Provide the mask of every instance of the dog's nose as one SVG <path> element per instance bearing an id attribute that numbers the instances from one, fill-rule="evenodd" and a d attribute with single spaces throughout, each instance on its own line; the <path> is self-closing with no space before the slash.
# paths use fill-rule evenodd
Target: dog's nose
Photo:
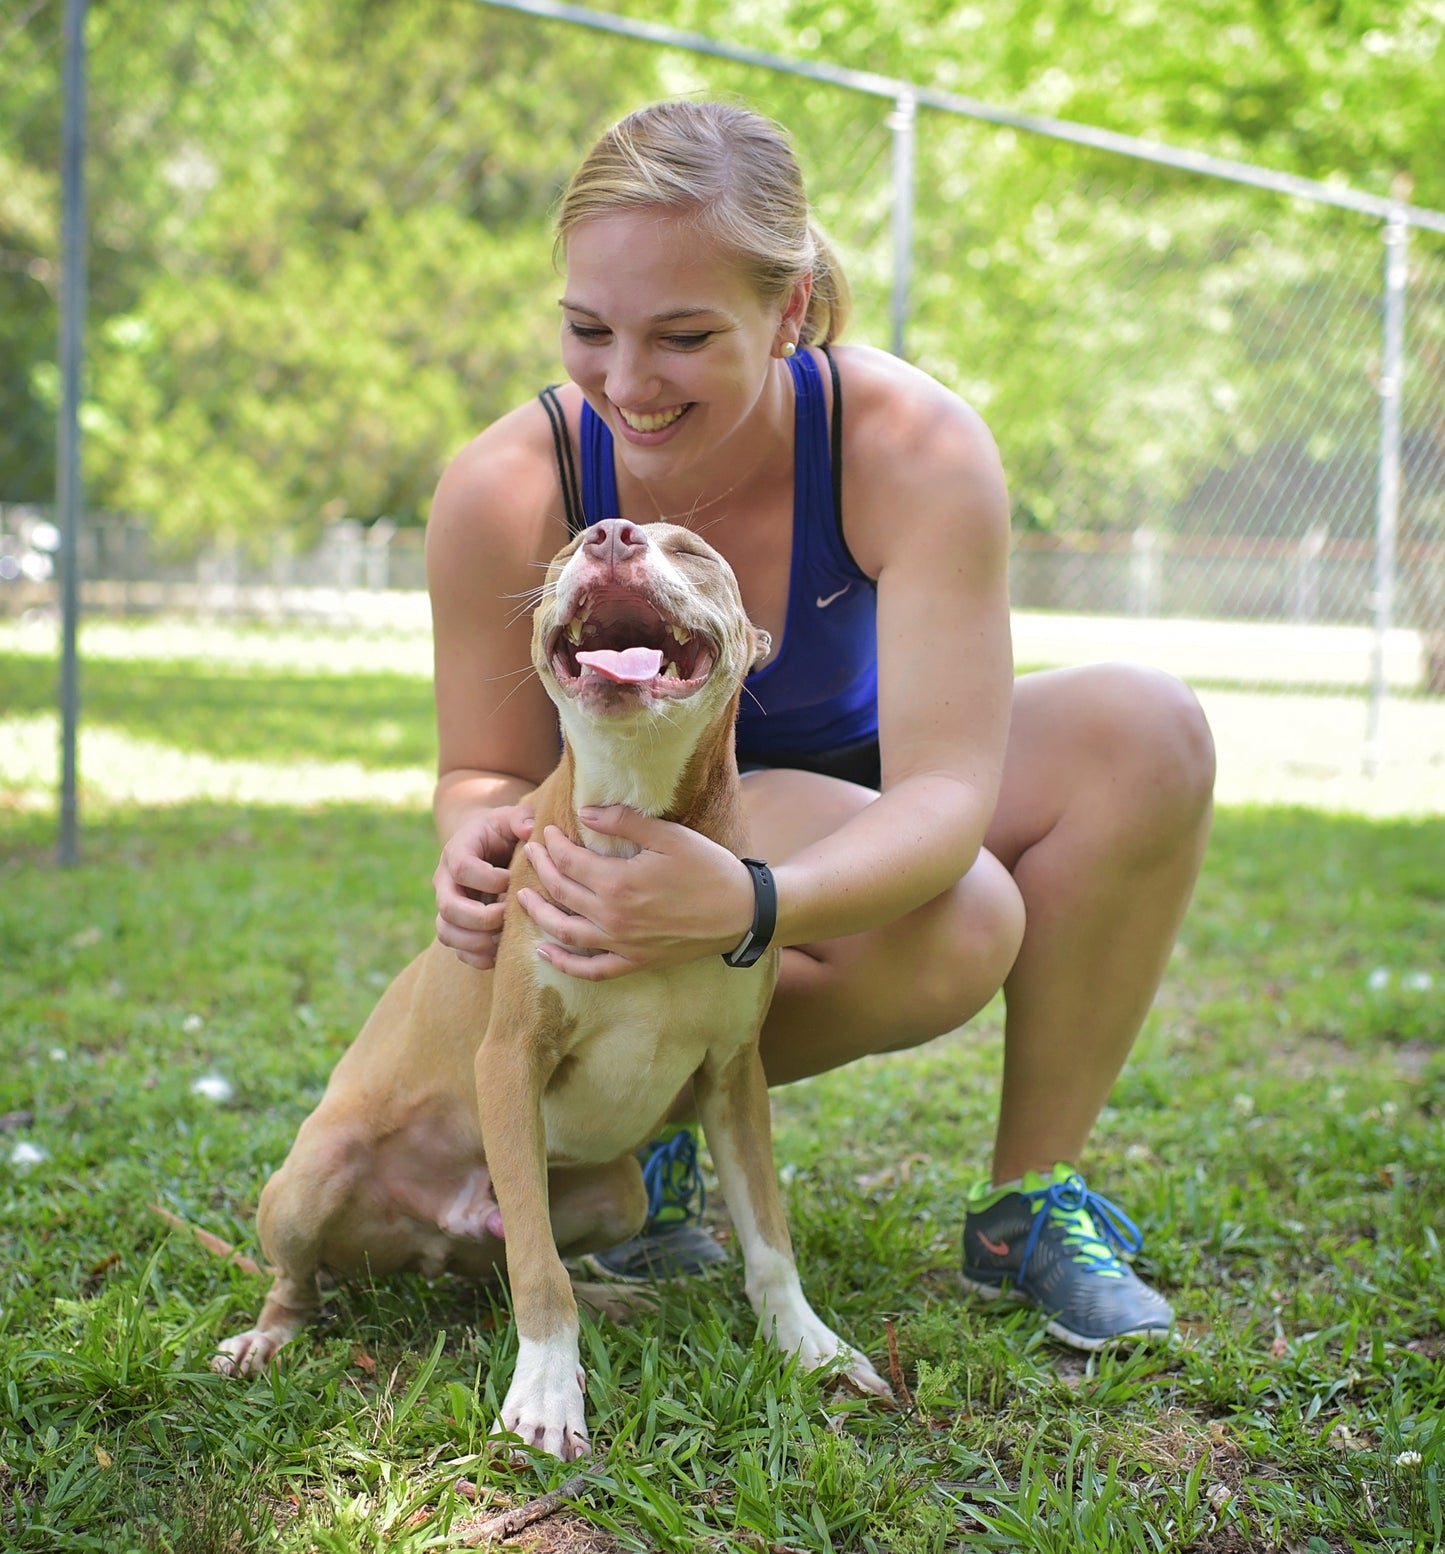
<path id="1" fill-rule="evenodd" d="M 589 556 L 599 562 L 612 566 L 631 560 L 646 550 L 648 542 L 646 534 L 636 525 L 623 519 L 609 519 L 595 524 L 586 535 L 582 546 Z"/>

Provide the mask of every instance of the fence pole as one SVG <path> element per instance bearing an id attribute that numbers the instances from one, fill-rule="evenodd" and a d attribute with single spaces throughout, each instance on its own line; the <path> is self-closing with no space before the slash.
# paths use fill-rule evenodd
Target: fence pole
<path id="1" fill-rule="evenodd" d="M 888 121 L 893 133 L 892 149 L 894 268 L 891 309 L 892 321 L 892 353 L 899 358 L 905 358 L 905 337 L 908 318 L 911 275 L 916 109 L 916 99 L 905 91 L 899 95 Z"/>
<path id="2" fill-rule="evenodd" d="M 77 862 L 77 738 L 79 715 L 78 655 L 79 579 L 79 533 L 83 500 L 80 446 L 80 407 L 86 285 L 86 214 L 84 172 L 86 109 L 85 31 L 87 0 L 66 0 L 64 15 L 64 117 L 62 147 L 62 268 L 60 325 L 61 405 L 57 436 L 57 499 L 62 531 L 61 777 L 58 861 L 64 867 Z"/>
<path id="3" fill-rule="evenodd" d="M 1403 393 L 1404 319 L 1407 273 L 1408 223 L 1401 212 L 1394 213 L 1384 227 L 1385 260 L 1384 273 L 1383 349 L 1378 391 L 1380 403 L 1380 443 L 1377 485 L 1371 686 L 1364 760 L 1365 774 L 1373 776 L 1379 771 L 1384 757 L 1384 711 L 1387 694 L 1386 647 L 1393 620 L 1400 479 L 1401 404 Z"/>

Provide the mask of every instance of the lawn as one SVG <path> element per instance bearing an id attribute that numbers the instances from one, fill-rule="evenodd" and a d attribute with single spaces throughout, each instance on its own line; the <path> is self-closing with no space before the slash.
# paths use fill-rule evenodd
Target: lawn
<path id="1" fill-rule="evenodd" d="M 774 1094 L 778 1155 L 805 1284 L 816 1306 L 903 1384 L 890 1411 L 792 1369 L 758 1342 L 734 1266 L 627 1327 L 588 1323 L 584 1335 L 596 1458 L 558 1511 L 518 1534 L 518 1545 L 545 1550 L 1201 1550 L 1431 1550 L 1445 1537 L 1445 817 L 1381 821 L 1295 809 L 1224 808 L 1199 891 L 1161 998 L 1083 1164 L 1145 1229 L 1141 1270 L 1168 1293 L 1182 1319 L 1177 1346 L 1083 1359 L 1044 1340 L 1028 1311 L 988 1309 L 960 1296 L 955 1273 L 960 1196 L 987 1156 L 1001 1043 L 996 1008 L 967 1032 Z M 349 677 L 195 661 L 87 668 L 87 711 L 112 765 L 93 773 L 80 867 L 59 873 L 51 862 L 55 824 L 23 777 L 0 784 L 0 1302 L 0 1545 L 9 1550 L 400 1550 L 458 1546 L 483 1519 L 567 1480 L 559 1464 L 517 1465 L 484 1449 L 514 1341 L 502 1296 L 455 1283 L 403 1279 L 345 1286 L 272 1375 L 239 1384 L 209 1372 L 212 1345 L 254 1313 L 265 1281 L 155 1214 L 152 1204 L 253 1256 L 255 1198 L 379 990 L 430 934 L 433 839 L 415 779 L 430 757 L 426 680 L 377 665 Z M 249 774 L 233 795 L 163 805 L 126 803 L 158 746 Z M 44 725 L 54 667 L 40 656 L 0 652 L 0 735 Z M 409 773 L 406 801 L 323 802 L 291 773 L 336 759 L 369 779 Z"/>

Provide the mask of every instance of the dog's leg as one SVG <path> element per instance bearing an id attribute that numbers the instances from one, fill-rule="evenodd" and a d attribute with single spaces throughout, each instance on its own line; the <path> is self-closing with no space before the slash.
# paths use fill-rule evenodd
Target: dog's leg
<path id="1" fill-rule="evenodd" d="M 805 1368 L 813 1369 L 840 1359 L 844 1373 L 861 1389 L 888 1397 L 892 1392 L 864 1355 L 848 1346 L 810 1307 L 800 1283 L 776 1180 L 766 1083 L 756 1046 L 750 1046 L 715 1073 L 706 1064 L 694 1079 L 695 1094 L 702 1123 L 743 1254 L 747 1296 L 775 1342 L 786 1352 L 796 1352 Z"/>
<path id="2" fill-rule="evenodd" d="M 631 1154 L 605 1166 L 555 1167 L 548 1172 L 548 1191 L 553 1238 L 560 1256 L 568 1259 L 607 1249 L 634 1236 L 642 1229 L 647 1213 L 647 1195 L 638 1158 Z"/>
<path id="3" fill-rule="evenodd" d="M 517 1365 L 493 1433 L 511 1433 L 527 1445 L 569 1461 L 591 1452 L 585 1421 L 576 1302 L 554 1238 L 550 1219 L 542 1099 L 541 1040 L 529 1029 L 509 1029 L 504 1010 L 500 1019 L 495 1014 L 477 1056 L 478 1097 L 483 1138 L 504 1229 L 507 1269 L 518 1333 Z"/>
<path id="4" fill-rule="evenodd" d="M 212 1367 L 226 1375 L 251 1375 L 264 1369 L 282 1346 L 315 1316 L 321 1304 L 318 1280 L 326 1227 L 352 1197 L 356 1173 L 354 1154 L 345 1142 L 314 1126 L 304 1127 L 284 1165 L 266 1183 L 257 1211 L 257 1228 L 266 1257 L 277 1272 L 254 1327 L 220 1343 Z"/>

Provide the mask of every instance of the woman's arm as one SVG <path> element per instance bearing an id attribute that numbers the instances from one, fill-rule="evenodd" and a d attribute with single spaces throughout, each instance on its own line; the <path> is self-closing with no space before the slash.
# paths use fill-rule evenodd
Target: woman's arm
<path id="1" fill-rule="evenodd" d="M 541 408 L 527 405 L 490 428 L 459 453 L 439 481 L 428 524 L 425 556 L 432 610 L 439 775 L 432 806 L 443 852 L 433 881 L 438 902 L 437 937 L 472 965 L 493 965 L 512 850 L 531 830 L 531 811 L 522 803 L 555 763 L 558 746 L 555 713 L 530 666 L 531 591 L 540 584 L 545 564 L 565 540 L 565 528 L 554 515 L 558 500 Z"/>
<path id="2" fill-rule="evenodd" d="M 778 944 L 804 944 L 858 933 L 904 915 L 956 883 L 974 862 L 996 801 L 1013 688 L 1007 597 L 1008 504 L 997 451 L 980 419 L 926 375 L 873 351 L 845 352 L 845 511 L 850 548 L 878 583 L 879 686 L 884 793 L 838 830 L 773 867 L 779 894 Z M 584 954 L 547 951 L 555 964 L 577 976 L 600 978 L 733 948 L 751 920 L 751 878 L 731 854 L 672 826 L 621 809 L 588 819 L 591 828 L 625 836 L 644 850 L 628 862 L 592 855 L 555 834 L 533 841 L 530 852 L 544 886 L 562 905 L 588 921 L 568 920 L 529 892 L 522 898 L 534 920 Z"/>
<path id="3" fill-rule="evenodd" d="M 855 933 L 904 915 L 952 885 L 972 866 L 996 803 L 1012 697 L 1012 655 L 1007 590 L 1010 510 L 997 446 L 979 417 L 962 401 L 914 369 L 879 352 L 843 349 L 846 444 L 844 504 L 846 534 L 857 561 L 877 579 L 881 796 L 836 832 L 788 859 L 775 870 L 780 897 L 779 942 L 804 943 Z"/>

